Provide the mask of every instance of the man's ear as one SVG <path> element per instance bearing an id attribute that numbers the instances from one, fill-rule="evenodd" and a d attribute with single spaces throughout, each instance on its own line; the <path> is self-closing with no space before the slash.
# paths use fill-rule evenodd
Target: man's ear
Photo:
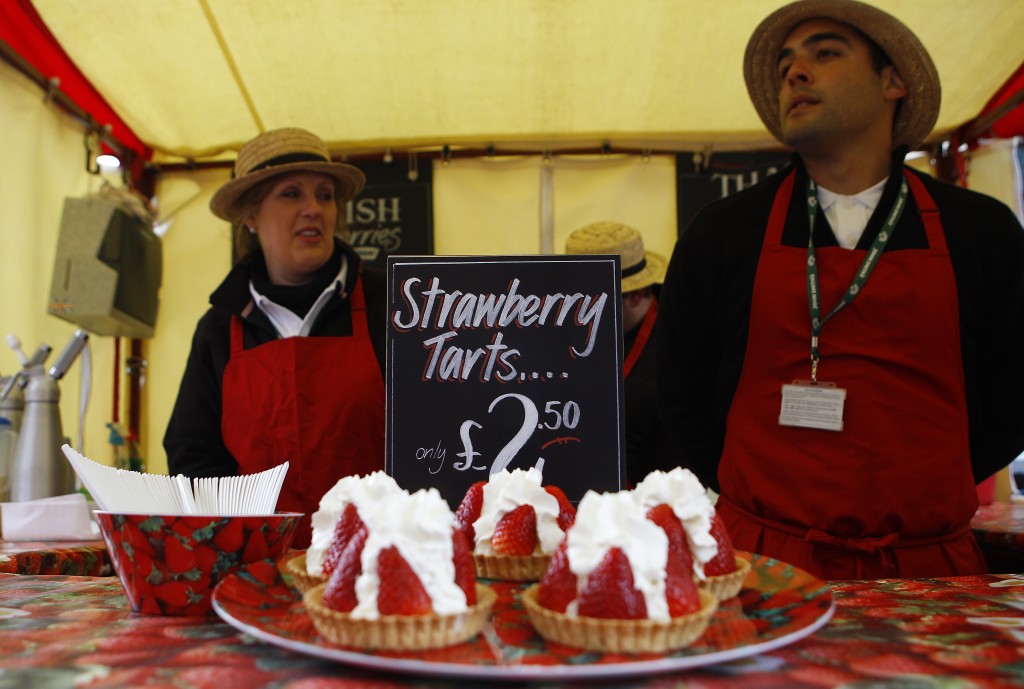
<path id="1" fill-rule="evenodd" d="M 907 95 L 908 90 L 902 78 L 893 65 L 887 65 L 883 70 L 881 74 L 883 81 L 883 97 L 887 100 L 898 100 Z"/>

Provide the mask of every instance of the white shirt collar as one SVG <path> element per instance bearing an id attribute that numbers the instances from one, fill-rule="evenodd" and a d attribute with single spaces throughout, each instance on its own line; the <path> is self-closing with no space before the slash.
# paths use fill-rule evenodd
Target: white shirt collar
<path id="1" fill-rule="evenodd" d="M 825 214 L 840 246 L 847 249 L 855 248 L 883 194 L 888 177 L 855 195 L 841 195 L 817 185 L 817 194 L 820 207 Z"/>
<path id="2" fill-rule="evenodd" d="M 341 266 L 336 279 L 329 284 L 319 296 L 304 318 L 299 318 L 294 312 L 274 302 L 258 292 L 250 279 L 249 290 L 257 307 L 265 314 L 276 330 L 280 338 L 285 338 L 299 336 L 308 336 L 317 317 L 335 291 L 345 284 L 347 273 L 347 257 L 343 254 L 341 258 Z"/>

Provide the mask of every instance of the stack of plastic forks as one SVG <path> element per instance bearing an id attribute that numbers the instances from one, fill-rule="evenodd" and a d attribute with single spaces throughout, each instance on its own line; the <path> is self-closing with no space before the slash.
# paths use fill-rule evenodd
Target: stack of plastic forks
<path id="1" fill-rule="evenodd" d="M 170 476 L 122 470 L 90 460 L 66 444 L 61 449 L 101 510 L 120 513 L 231 515 L 266 515 L 274 513 L 282 485 L 289 466 L 287 462 L 260 473 L 238 476 L 187 479 L 184 475 Z"/>

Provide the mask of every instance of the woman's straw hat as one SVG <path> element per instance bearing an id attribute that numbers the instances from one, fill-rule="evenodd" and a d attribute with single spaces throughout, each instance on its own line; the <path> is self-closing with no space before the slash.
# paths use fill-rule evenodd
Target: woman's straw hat
<path id="1" fill-rule="evenodd" d="M 575 255 L 586 254 L 620 254 L 622 279 L 621 292 L 625 293 L 663 282 L 665 277 L 667 262 L 665 258 L 655 252 L 645 251 L 641 234 L 637 229 L 621 223 L 603 221 L 588 225 L 573 232 L 566 241 L 566 253 Z"/>
<path id="2" fill-rule="evenodd" d="M 299 171 L 317 172 L 329 175 L 336 180 L 338 189 L 337 202 L 340 206 L 358 194 L 365 184 L 365 176 L 359 169 L 348 164 L 333 162 L 328 149 L 322 140 L 312 133 L 300 128 L 283 128 L 265 132 L 246 143 L 240 150 L 234 168 L 233 179 L 222 186 L 214 195 L 210 202 L 210 209 L 216 216 L 233 222 L 235 206 L 247 190 L 259 182 L 284 173 Z"/>
<path id="3" fill-rule="evenodd" d="M 886 12 L 854 0 L 801 0 L 778 9 L 761 22 L 749 39 L 744 59 L 744 75 L 749 95 L 760 117 L 773 136 L 781 140 L 781 124 L 779 116 L 779 79 L 777 61 L 785 39 L 794 28 L 804 21 L 817 18 L 838 21 L 852 26 L 875 42 L 889 57 L 908 89 L 896 113 L 893 132 L 893 148 L 904 145 L 911 149 L 920 145 L 932 130 L 937 119 L 941 100 L 941 86 L 936 68 L 923 44 L 904 24 Z"/>

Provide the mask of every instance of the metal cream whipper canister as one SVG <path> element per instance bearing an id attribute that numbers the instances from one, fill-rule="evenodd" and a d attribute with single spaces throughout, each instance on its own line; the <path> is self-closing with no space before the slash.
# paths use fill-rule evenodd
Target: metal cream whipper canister
<path id="1" fill-rule="evenodd" d="M 32 500 L 71 493 L 75 488 L 75 476 L 61 449 L 64 439 L 58 402 L 60 398 L 58 382 L 85 345 L 89 335 L 85 331 L 77 330 L 54 364 L 47 370 L 40 360 L 22 371 L 27 380 L 24 392 L 25 406 L 15 452 L 10 467 L 11 499 L 16 502 Z"/>
<path id="2" fill-rule="evenodd" d="M 7 418 L 10 422 L 15 432 L 19 431 L 25 403 L 23 389 L 27 382 L 26 371 L 33 366 L 42 364 L 51 352 L 51 346 L 44 344 L 30 357 L 22 352 L 20 338 L 9 332 L 6 338 L 7 344 L 16 354 L 22 367 L 22 371 L 0 378 L 0 416 Z"/>

